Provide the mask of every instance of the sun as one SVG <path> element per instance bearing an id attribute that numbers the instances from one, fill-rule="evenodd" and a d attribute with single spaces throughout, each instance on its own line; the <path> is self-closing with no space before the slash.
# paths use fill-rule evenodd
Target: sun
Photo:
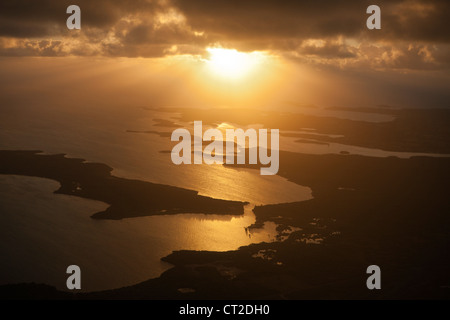
<path id="1" fill-rule="evenodd" d="M 233 49 L 211 48 L 206 48 L 210 56 L 207 62 L 212 72 L 218 75 L 226 78 L 235 79 L 243 77 L 256 69 L 262 63 L 264 56 L 260 53 L 256 52 L 248 53 L 244 53 Z"/>

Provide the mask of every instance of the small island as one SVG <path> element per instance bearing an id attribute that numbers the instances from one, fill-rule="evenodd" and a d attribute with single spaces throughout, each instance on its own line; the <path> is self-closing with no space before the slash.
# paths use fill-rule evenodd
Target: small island
<path id="1" fill-rule="evenodd" d="M 239 215 L 244 214 L 244 202 L 222 200 L 199 195 L 196 191 L 165 185 L 116 177 L 111 174 L 112 168 L 104 164 L 86 162 L 82 159 L 68 158 L 63 154 L 51 155 L 43 155 L 38 151 L 15 151 L 1 150 L 0 155 L 0 174 L 10 174 L 32 176 L 52 179 L 57 181 L 62 185 L 55 193 L 70 195 L 104 202 L 111 205 L 104 211 L 95 213 L 91 218 L 100 219 L 119 219 L 144 216 L 192 213 Z"/>

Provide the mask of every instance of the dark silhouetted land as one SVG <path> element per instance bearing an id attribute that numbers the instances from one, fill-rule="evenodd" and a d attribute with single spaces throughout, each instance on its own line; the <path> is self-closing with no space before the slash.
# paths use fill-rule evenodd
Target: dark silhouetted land
<path id="1" fill-rule="evenodd" d="M 387 158 L 375 158 L 351 155 L 310 155 L 282 152 L 279 174 L 299 184 L 311 186 L 315 198 L 307 201 L 255 207 L 256 227 L 269 220 L 279 224 L 279 231 L 289 236 L 286 241 L 250 245 L 231 252 L 211 252 L 177 251 L 162 259 L 175 265 L 159 277 L 130 287 L 94 293 L 75 294 L 60 292 L 46 285 L 28 284 L 0 286 L 1 298 L 38 298 L 128 299 L 335 299 L 359 298 L 365 299 L 449 298 L 450 268 L 449 244 L 450 202 L 450 190 L 447 185 L 450 180 L 450 159 L 418 157 L 409 159 Z M 380 265 L 382 272 L 382 290 L 371 291 L 366 288 L 366 268 L 372 264 Z M 25 153 L 27 161 L 38 156 L 33 153 Z M 22 162 L 25 170 L 30 170 L 30 161 Z M 293 226 L 300 229 L 289 234 Z M 184 293 L 179 288 L 193 289 Z M 59 156 L 63 161 L 73 161 Z M 17 169 L 16 174 L 24 173 Z"/>
<path id="2" fill-rule="evenodd" d="M 278 225 L 279 236 L 288 238 L 282 242 L 253 244 L 231 252 L 215 252 L 177 251 L 162 259 L 175 266 L 158 277 L 129 287 L 106 291 L 80 294 L 64 293 L 43 284 L 24 284 L 0 286 L 0 298 L 93 299 L 450 299 L 450 191 L 450 158 L 414 157 L 409 159 L 368 157 L 348 154 L 330 155 L 310 155 L 281 151 L 279 175 L 301 185 L 312 188 L 314 198 L 306 201 L 255 207 L 256 222 L 250 229 L 261 227 L 265 222 L 272 221 Z M 241 124 L 261 123 L 266 127 L 292 131 L 304 128 L 315 128 L 319 133 L 344 135 L 340 138 L 319 137 L 321 141 L 345 143 L 394 151 L 450 153 L 450 110 L 388 110 L 397 118 L 392 122 L 374 123 L 287 113 L 240 110 L 235 112 L 225 109 L 198 110 L 194 109 L 178 109 L 181 122 L 201 119 L 206 123 L 231 122 Z M 139 200 L 139 206 L 133 204 L 134 199 L 144 199 L 147 194 L 163 194 L 162 200 L 153 207 L 156 215 L 162 209 L 177 211 L 174 201 L 203 212 L 242 210 L 242 204 L 199 197 L 195 192 L 112 177 L 108 166 L 96 164 L 84 164 L 81 160 L 67 159 L 62 156 L 39 156 L 32 152 L 0 153 L 0 171 L 5 172 L 5 162 L 12 168 L 10 173 L 42 176 L 61 181 L 63 192 L 73 195 L 75 183 L 81 183 L 82 189 L 91 191 L 84 196 L 108 202 L 117 211 L 128 209 L 126 204 L 141 214 L 145 200 Z M 373 264 L 381 266 L 381 290 L 368 290 L 366 268 Z M 122 197 L 118 204 L 114 199 L 122 192 L 132 198 Z M 229 165 L 233 167 L 260 168 L 256 165 Z M 86 175 L 82 168 L 91 168 L 92 174 Z M 319 138 L 303 136 L 298 138 Z"/>
<path id="3" fill-rule="evenodd" d="M 198 195 L 196 191 L 165 185 L 136 180 L 120 178 L 111 175 L 112 168 L 106 165 L 97 163 L 88 163 L 81 159 L 67 158 L 62 154 L 56 155 L 39 155 L 37 151 L 0 151 L 0 174 L 10 174 L 32 176 L 47 178 L 58 181 L 62 186 L 55 192 L 101 201 L 111 205 L 104 211 L 96 213 L 91 217 L 98 219 L 118 219 L 143 216 L 188 213 L 223 214 L 243 214 L 243 202 L 221 200 Z"/>

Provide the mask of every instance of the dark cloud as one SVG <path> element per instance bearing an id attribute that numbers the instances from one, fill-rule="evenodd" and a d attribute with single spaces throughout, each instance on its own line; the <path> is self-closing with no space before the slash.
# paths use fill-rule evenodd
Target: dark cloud
<path id="1" fill-rule="evenodd" d="M 82 16 L 82 26 L 88 28 L 110 28 L 116 24 L 120 19 L 127 16 L 145 12 L 151 16 L 151 14 L 163 8 L 155 2 L 142 0 L 79 0 L 75 1 L 71 0 L 5 0 L 0 3 L 0 19 L 2 27 L 0 30 L 0 36 L 19 37 L 39 37 L 61 35 L 67 33 L 66 22 L 67 17 L 66 10 L 69 5 L 76 4 L 81 8 Z"/>
<path id="2" fill-rule="evenodd" d="M 16 41 L 14 46 L 9 45 L 5 45 L 0 40 L 0 56 L 64 56 L 68 53 L 63 51 L 63 46 L 62 41 L 54 40 L 35 40 L 29 41 L 20 40 Z"/>
<path id="3" fill-rule="evenodd" d="M 219 45 L 245 51 L 268 50 L 314 63 L 326 63 L 339 60 L 340 65 L 354 63 L 360 65 L 396 68 L 436 68 L 449 65 L 448 48 L 450 41 L 449 25 L 450 1 L 446 0 L 355 0 L 308 0 L 284 1 L 262 0 L 232 0 L 222 1 L 200 0 L 78 0 L 74 2 L 70 0 L 24 0 L 8 1 L 0 1 L 0 55 L 77 55 L 136 56 L 152 57 L 183 53 L 200 54 L 207 46 Z M 66 27 L 66 7 L 75 3 L 80 6 L 82 13 L 82 31 L 69 31 Z M 366 26 L 366 7 L 375 3 L 382 8 L 382 30 L 368 30 Z"/>
<path id="4" fill-rule="evenodd" d="M 292 1 L 250 0 L 244 1 L 236 0 L 220 1 L 198 0 L 173 0 L 174 4 L 182 11 L 187 18 L 190 25 L 197 29 L 203 29 L 219 38 L 226 39 L 262 39 L 278 41 L 282 39 L 295 39 L 335 37 L 340 35 L 348 37 L 383 38 L 403 39 L 427 41 L 450 41 L 449 29 L 450 23 L 448 16 L 450 12 L 450 1 L 446 0 L 427 1 L 423 0 L 408 0 L 346 1 L 342 0 Z M 382 13 L 382 30 L 370 31 L 366 28 L 366 7 L 375 3 L 380 6 Z"/>
<path id="5" fill-rule="evenodd" d="M 283 1 L 255 0 L 241 1 L 237 0 L 221 1 L 195 0 L 189 1 L 173 0 L 174 4 L 185 14 L 190 25 L 197 29 L 202 29 L 219 38 L 228 39 L 259 39 L 274 40 L 294 38 L 298 39 L 335 36 L 340 34 L 355 35 L 366 24 L 364 15 L 366 6 L 361 1 L 355 2 L 339 0 L 317 1 Z"/>
<path id="6" fill-rule="evenodd" d="M 297 50 L 298 53 L 304 55 L 311 55 L 318 56 L 324 58 L 335 58 L 339 59 L 354 58 L 358 55 L 350 48 L 344 44 L 334 43 L 325 42 L 318 45 L 310 44 L 307 41 L 304 45 L 300 46 Z"/>
<path id="7" fill-rule="evenodd" d="M 175 45 L 183 47 L 203 44 L 190 27 L 184 24 L 170 6 L 161 1 L 139 0 L 95 0 L 60 1 L 40 0 L 0 1 L 0 37 L 4 38 L 3 45 L 0 49 L 0 54 L 25 56 L 30 55 L 98 55 L 141 56 L 149 57 L 162 56 Z M 81 9 L 81 30 L 68 30 L 66 26 L 66 8 L 75 2 Z M 49 52 L 38 45 L 40 40 L 62 40 L 58 47 L 53 47 L 54 52 Z M 157 17 L 168 20 L 162 22 Z"/>

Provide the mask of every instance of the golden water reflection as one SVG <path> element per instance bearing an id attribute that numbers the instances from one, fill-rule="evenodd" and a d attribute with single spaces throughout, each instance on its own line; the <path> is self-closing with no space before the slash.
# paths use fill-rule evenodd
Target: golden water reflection
<path id="1" fill-rule="evenodd" d="M 31 282 L 51 284 L 61 290 L 66 290 L 65 282 L 66 276 L 65 269 L 72 264 L 80 265 L 83 276 L 82 291 L 93 291 L 117 288 L 134 284 L 156 277 L 172 266 L 159 260 L 177 250 L 205 250 L 218 251 L 235 250 L 241 246 L 264 241 L 274 241 L 276 234 L 276 225 L 272 223 L 267 224 L 261 229 L 248 233 L 245 229 L 255 221 L 252 204 L 245 207 L 245 212 L 242 216 L 222 215 L 186 214 L 143 217 L 119 220 L 98 220 L 89 218 L 93 213 L 104 210 L 109 206 L 101 202 L 60 194 L 52 193 L 60 187 L 56 181 L 41 178 L 9 175 L 0 175 L 0 231 L 2 238 L 0 245 L 0 255 L 7 258 L 0 260 L 0 284 Z"/>

